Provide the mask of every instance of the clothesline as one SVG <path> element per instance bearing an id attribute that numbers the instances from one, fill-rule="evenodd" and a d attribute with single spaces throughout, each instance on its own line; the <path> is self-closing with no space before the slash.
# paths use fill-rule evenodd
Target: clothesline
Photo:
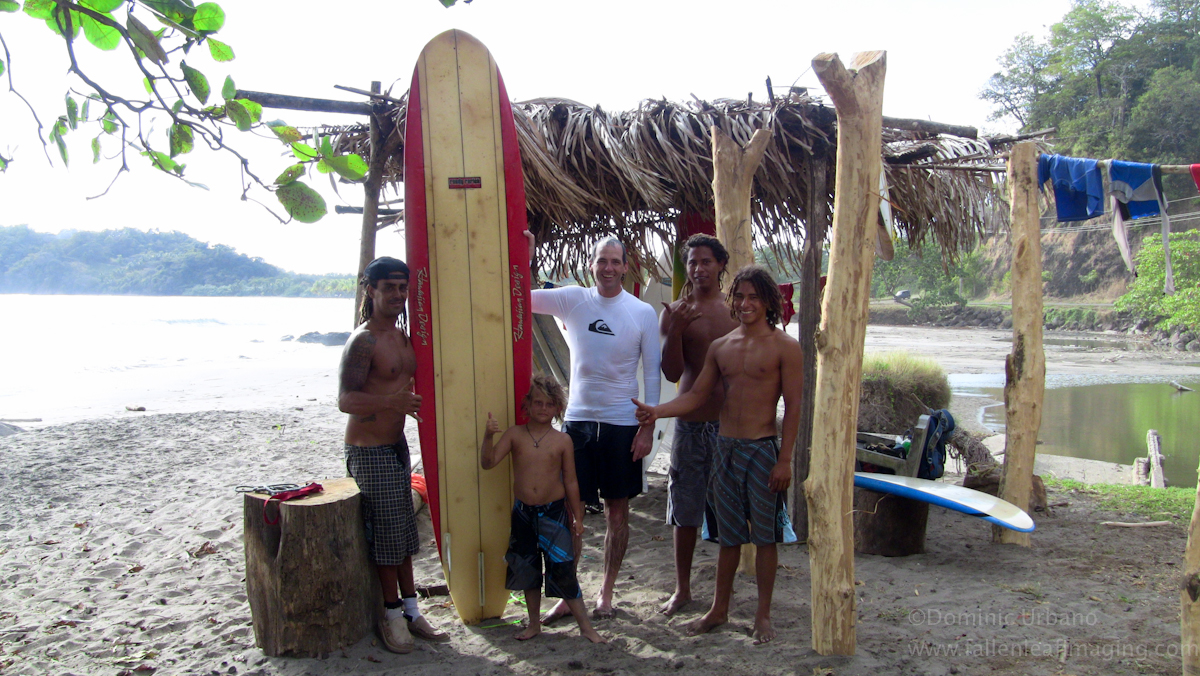
<path id="1" fill-rule="evenodd" d="M 1041 228 L 1041 234 L 1073 233 L 1100 231 L 1111 231 L 1112 227 L 1111 223 L 1099 223 L 1073 227 L 1057 227 Z M 1130 222 L 1126 222 L 1125 227 L 1128 229 L 1161 225 L 1162 217 L 1148 217 Z M 1200 211 L 1190 212 L 1171 217 L 1171 223 L 1194 221 L 1200 220 Z M 1039 219 L 1043 222 L 1057 222 L 1056 218 L 1052 216 Z"/>

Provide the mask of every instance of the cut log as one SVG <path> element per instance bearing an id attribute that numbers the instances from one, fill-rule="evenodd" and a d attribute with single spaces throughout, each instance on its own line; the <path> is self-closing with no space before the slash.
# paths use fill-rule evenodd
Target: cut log
<path id="1" fill-rule="evenodd" d="M 244 498 L 244 538 L 247 589 L 256 643 L 267 655 L 317 657 L 361 640 L 374 626 L 383 606 L 380 585 L 369 555 L 360 508 L 360 492 L 352 477 L 324 481 L 322 493 L 291 501 L 267 505 L 267 515 L 279 522 L 269 526 L 264 519 L 264 494 L 247 493 Z"/>
<path id="2" fill-rule="evenodd" d="M 1037 439 L 1042 417 L 1045 382 L 1045 359 L 1043 347 L 1042 251 L 1040 239 L 1037 178 L 1037 145 L 1026 140 L 1013 146 L 1008 165 L 1011 211 L 1013 350 L 1006 358 L 1005 404 L 1006 408 L 1006 443 L 999 497 L 1015 505 L 1028 505 L 1030 497 Z M 992 541 L 1030 547 L 1030 535 L 993 525 Z"/>
<path id="3" fill-rule="evenodd" d="M 855 590 L 852 513 L 853 477 L 862 361 L 868 313 L 875 230 L 879 216 L 879 179 L 883 89 L 886 70 L 886 53 L 879 51 L 856 54 L 848 71 L 836 54 L 820 54 L 812 60 L 812 68 L 835 105 L 837 116 L 836 188 L 828 278 L 822 304 L 820 328 L 815 339 L 817 350 L 817 378 L 814 394 L 814 420 L 809 475 L 803 487 L 808 501 L 812 612 L 812 647 L 820 655 L 854 655 L 856 647 Z"/>
<path id="4" fill-rule="evenodd" d="M 924 553 L 929 503 L 895 496 L 856 487 L 854 491 L 854 538 L 855 552 L 892 557 Z"/>

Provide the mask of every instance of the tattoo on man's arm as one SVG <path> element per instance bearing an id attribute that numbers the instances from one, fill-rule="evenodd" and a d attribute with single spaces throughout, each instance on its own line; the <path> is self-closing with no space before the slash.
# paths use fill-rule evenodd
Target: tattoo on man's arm
<path id="1" fill-rule="evenodd" d="M 364 332 L 354 337 L 348 349 L 344 352 L 340 369 L 340 393 L 361 391 L 365 388 L 370 370 L 376 340 L 374 336 L 368 332 Z"/>

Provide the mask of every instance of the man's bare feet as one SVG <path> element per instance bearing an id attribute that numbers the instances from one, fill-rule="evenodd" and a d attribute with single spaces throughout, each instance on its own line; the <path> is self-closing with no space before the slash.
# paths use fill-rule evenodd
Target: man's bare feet
<path id="1" fill-rule="evenodd" d="M 711 610 L 700 618 L 686 625 L 687 633 L 690 637 L 706 633 L 719 626 L 727 622 L 727 616 L 723 614 L 715 614 Z"/>
<path id="2" fill-rule="evenodd" d="M 754 645 L 759 645 L 771 642 L 778 635 L 769 618 L 767 619 L 756 619 L 752 635 L 754 639 Z"/>
<path id="3" fill-rule="evenodd" d="M 592 617 L 598 619 L 610 619 L 615 617 L 616 612 L 612 605 L 611 599 L 598 598 L 594 609 L 592 613 Z"/>
<path id="4" fill-rule="evenodd" d="M 542 632 L 542 625 L 539 621 L 539 623 L 532 624 L 522 631 L 516 634 L 514 638 L 519 641 L 526 641 L 536 637 Z"/>
<path id="5" fill-rule="evenodd" d="M 553 607 L 549 613 L 542 618 L 541 623 L 548 626 L 560 619 L 571 614 L 570 609 L 566 603 L 561 601 Z"/>
<path id="6" fill-rule="evenodd" d="M 691 601 L 690 593 L 681 592 L 677 590 L 660 608 L 659 612 L 667 616 L 671 616 L 688 605 Z"/>
<path id="7" fill-rule="evenodd" d="M 593 643 L 604 644 L 608 641 L 593 628 L 588 628 L 588 630 L 581 630 L 581 635 Z"/>

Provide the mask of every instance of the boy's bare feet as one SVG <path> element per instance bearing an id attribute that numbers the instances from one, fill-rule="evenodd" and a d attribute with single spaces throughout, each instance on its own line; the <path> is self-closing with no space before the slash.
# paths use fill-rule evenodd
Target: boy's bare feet
<path id="1" fill-rule="evenodd" d="M 754 639 L 754 645 L 759 645 L 768 643 L 776 637 L 777 633 L 772 624 L 769 618 L 756 619 L 752 635 Z"/>
<path id="2" fill-rule="evenodd" d="M 581 635 L 593 643 L 604 644 L 608 641 L 594 629 L 590 627 L 586 630 L 581 629 Z"/>
<path id="3" fill-rule="evenodd" d="M 700 618 L 686 625 L 688 636 L 694 636 L 709 632 L 711 630 L 727 622 L 727 616 L 724 614 L 716 614 L 711 610 Z"/>
<path id="4" fill-rule="evenodd" d="M 529 625 L 526 629 L 516 634 L 514 638 L 519 641 L 525 641 L 534 638 L 540 634 L 542 630 L 542 623 L 538 622 Z"/>
<path id="5" fill-rule="evenodd" d="M 542 618 L 541 623 L 548 626 L 571 613 L 570 609 L 566 603 L 561 601 L 553 607 L 549 613 Z"/>
<path id="6" fill-rule="evenodd" d="M 671 616 L 688 605 L 691 601 L 690 593 L 676 591 L 660 608 L 659 612 L 667 616 Z"/>

